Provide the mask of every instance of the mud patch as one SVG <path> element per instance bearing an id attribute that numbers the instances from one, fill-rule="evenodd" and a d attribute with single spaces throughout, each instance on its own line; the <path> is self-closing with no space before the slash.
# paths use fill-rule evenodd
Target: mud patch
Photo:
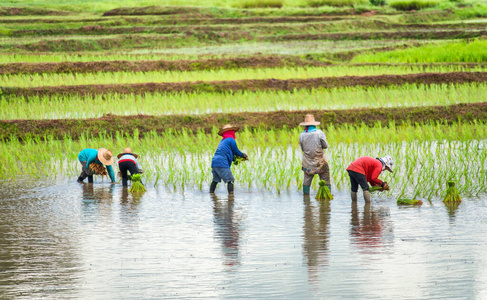
<path id="1" fill-rule="evenodd" d="M 0 140 L 7 140 L 14 138 L 21 140 L 27 137 L 38 137 L 42 139 L 47 136 L 56 139 L 63 139 L 67 132 L 72 139 L 77 139 L 83 134 L 97 136 L 100 132 L 115 136 L 115 132 L 120 132 L 132 134 L 134 129 L 138 130 L 142 135 L 153 130 L 159 133 L 167 131 L 177 132 L 184 128 L 195 132 L 203 130 L 209 134 L 214 127 L 220 127 L 227 123 L 234 124 L 251 129 L 257 128 L 265 130 L 296 127 L 302 120 L 304 115 L 311 113 L 321 122 L 324 129 L 332 123 L 334 127 L 345 125 L 358 125 L 375 126 L 379 121 L 384 127 L 394 121 L 395 126 L 400 126 L 405 123 L 412 124 L 428 124 L 438 122 L 438 120 L 447 124 L 459 122 L 487 122 L 487 103 L 477 103 L 473 104 L 462 104 L 447 106 L 365 109 L 337 110 L 283 111 L 267 112 L 251 112 L 199 115 L 186 115 L 152 116 L 142 115 L 126 116 L 106 115 L 100 118 L 85 119 L 33 120 L 0 120 Z"/>
<path id="2" fill-rule="evenodd" d="M 138 72 L 161 71 L 185 71 L 208 70 L 231 69 L 250 68 L 254 69 L 259 68 L 273 68 L 294 67 L 321 66 L 330 65 L 327 62 L 315 61 L 298 57 L 286 56 L 251 56 L 253 57 L 230 58 L 198 60 L 185 60 L 171 61 L 159 60 L 155 61 L 151 60 L 141 61 L 113 61 L 91 62 L 73 62 L 51 63 L 22 63 L 0 64 L 0 74 L 4 75 L 9 74 L 35 74 L 58 73 L 83 73 L 106 72 Z"/>
<path id="3" fill-rule="evenodd" d="M 21 96 L 25 97 L 38 96 L 71 95 L 91 95 L 112 93 L 127 94 L 166 93 L 193 93 L 204 92 L 217 93 L 243 91 L 248 91 L 252 92 L 273 90 L 278 91 L 310 90 L 324 88 L 332 88 L 362 86 L 368 87 L 387 86 L 397 86 L 408 84 L 428 85 L 435 84 L 460 84 L 478 82 L 487 82 L 487 72 L 454 72 L 452 73 L 427 73 L 399 75 L 360 76 L 328 77 L 305 79 L 297 79 L 281 80 L 273 79 L 205 82 L 155 83 L 129 84 L 97 85 L 62 86 L 25 88 L 1 88 L 3 98 L 8 100 L 9 96 Z"/>
<path id="4" fill-rule="evenodd" d="M 0 16 L 24 16 L 37 15 L 44 16 L 49 15 L 54 16 L 69 15 L 70 13 L 62 11 L 53 10 L 49 10 L 37 8 L 27 8 L 7 7 L 0 7 Z"/>

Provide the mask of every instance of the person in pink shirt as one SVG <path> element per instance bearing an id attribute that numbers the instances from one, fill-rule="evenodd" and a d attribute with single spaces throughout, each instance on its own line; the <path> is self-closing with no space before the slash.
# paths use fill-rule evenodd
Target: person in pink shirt
<path id="1" fill-rule="evenodd" d="M 351 195 L 352 201 L 357 201 L 358 186 L 360 185 L 363 191 L 365 201 L 370 202 L 369 182 L 372 186 L 378 186 L 382 187 L 382 190 L 389 190 L 389 187 L 387 183 L 382 181 L 378 178 L 382 171 L 387 170 L 391 172 L 394 161 L 389 154 L 381 158 L 365 157 L 361 157 L 352 162 L 347 169 L 351 183 Z"/>

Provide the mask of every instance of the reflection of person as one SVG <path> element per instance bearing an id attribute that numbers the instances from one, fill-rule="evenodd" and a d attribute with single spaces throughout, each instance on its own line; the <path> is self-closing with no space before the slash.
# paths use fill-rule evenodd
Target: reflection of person
<path id="1" fill-rule="evenodd" d="M 303 152 L 302 163 L 302 169 L 304 173 L 303 188 L 303 193 L 306 195 L 310 193 L 310 187 L 313 181 L 314 175 L 318 174 L 321 180 L 325 180 L 327 188 L 331 189 L 329 167 L 323 150 L 328 148 L 328 144 L 324 132 L 315 127 L 321 123 L 315 120 L 313 115 L 309 114 L 305 116 L 305 121 L 299 124 L 306 127 L 299 137 L 299 142 Z"/>
<path id="2" fill-rule="evenodd" d="M 79 161 L 82 166 L 82 171 L 78 179 L 78 182 L 82 183 L 84 179 L 88 177 L 88 182 L 93 184 L 93 174 L 89 167 L 90 163 L 96 163 L 102 165 L 106 165 L 107 173 L 108 173 L 112 183 L 115 183 L 115 177 L 113 169 L 111 165 L 113 164 L 113 156 L 111 151 L 107 149 L 103 148 L 97 149 L 86 148 L 81 151 L 78 156 Z"/>
<path id="3" fill-rule="evenodd" d="M 119 168 L 122 178 L 122 182 L 123 186 L 128 186 L 128 171 L 132 175 L 140 173 L 143 173 L 143 169 L 137 160 L 138 156 L 137 154 L 133 154 L 131 148 L 128 147 L 123 150 L 123 153 L 118 154 L 117 159 L 118 157 L 118 162 Z"/>
<path id="4" fill-rule="evenodd" d="M 234 155 L 248 159 L 246 154 L 241 152 L 238 148 L 235 139 L 235 133 L 240 129 L 229 124 L 227 124 L 217 133 L 223 137 L 218 146 L 213 156 L 211 165 L 213 178 L 210 188 L 210 193 L 214 193 L 215 190 L 218 183 L 223 180 L 223 182 L 227 184 L 228 193 L 233 195 L 234 189 L 233 183 L 235 179 L 230 168 L 234 157 Z"/>
<path id="5" fill-rule="evenodd" d="M 239 265 L 239 224 L 234 212 L 234 200 L 232 196 L 225 202 L 221 202 L 216 195 L 211 195 L 214 203 L 213 209 L 214 213 L 214 222 L 216 229 L 215 231 L 217 239 L 221 240 L 223 253 L 225 259 L 224 264 L 228 266 Z"/>
<path id="6" fill-rule="evenodd" d="M 350 235 L 354 238 L 356 243 L 360 246 L 378 246 L 382 245 L 382 223 L 379 215 L 375 211 L 371 210 L 371 206 L 370 202 L 365 202 L 364 209 L 362 218 L 359 217 L 358 203 L 353 200 L 351 210 L 351 230 Z"/>
<path id="7" fill-rule="evenodd" d="M 323 201 L 319 203 L 319 212 L 316 211 L 316 207 L 312 206 L 309 196 L 304 196 L 304 202 L 305 206 L 304 213 L 304 246 L 303 244 L 304 254 L 307 260 L 309 279 L 311 281 L 317 282 L 317 274 L 321 266 L 328 264 L 327 258 L 328 254 L 329 229 L 331 210 L 329 201 Z"/>
<path id="8" fill-rule="evenodd" d="M 352 162 L 347 169 L 351 183 L 351 195 L 352 201 L 357 201 L 358 186 L 360 185 L 363 191 L 365 201 L 370 203 L 370 194 L 368 182 L 370 182 L 372 186 L 378 186 L 382 187 L 382 190 L 390 190 L 387 182 L 381 181 L 378 177 L 384 169 L 392 172 L 392 167 L 394 163 L 393 159 L 389 155 L 383 156 L 385 157 L 375 159 L 371 157 L 361 157 Z"/>

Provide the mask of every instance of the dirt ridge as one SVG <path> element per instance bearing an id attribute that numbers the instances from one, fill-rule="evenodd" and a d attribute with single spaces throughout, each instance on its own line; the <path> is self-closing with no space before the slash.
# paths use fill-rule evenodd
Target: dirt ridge
<path id="1" fill-rule="evenodd" d="M 313 78 L 307 79 L 291 79 L 285 80 L 273 79 L 224 81 L 160 83 L 115 84 L 99 85 L 61 86 L 45 87 L 20 88 L 12 87 L 0 87 L 2 98 L 8 101 L 9 97 L 22 96 L 26 97 L 37 96 L 74 95 L 92 95 L 113 93 L 124 94 L 169 93 L 189 93 L 208 92 L 217 93 L 247 91 L 251 92 L 264 91 L 277 91 L 310 90 L 320 88 L 332 88 L 361 86 L 370 87 L 412 84 L 428 85 L 435 84 L 458 84 L 478 82 L 487 82 L 487 72 L 453 72 L 449 73 L 424 73 L 400 75 L 354 76 Z"/>
<path id="2" fill-rule="evenodd" d="M 322 123 L 321 127 L 325 128 L 331 124 L 335 127 L 345 125 L 358 125 L 374 126 L 379 122 L 384 126 L 388 126 L 392 121 L 396 127 L 405 124 L 427 124 L 440 122 L 450 124 L 460 122 L 487 122 L 487 103 L 475 103 L 471 104 L 461 104 L 446 106 L 379 108 L 372 108 L 337 110 L 276 111 L 268 112 L 219 113 L 203 115 L 172 115 L 160 116 L 138 115 L 128 116 L 106 115 L 100 118 L 82 119 L 32 120 L 0 120 L 0 140 L 7 140 L 14 138 L 21 140 L 36 137 L 42 139 L 47 136 L 57 139 L 63 139 L 67 133 L 73 139 L 77 139 L 84 134 L 96 136 L 100 133 L 105 133 L 113 135 L 117 132 L 131 133 L 136 129 L 142 134 L 152 131 L 160 133 L 170 130 L 174 132 L 179 132 L 183 129 L 190 130 L 194 132 L 201 131 L 208 133 L 215 127 L 220 127 L 228 123 L 246 127 L 250 129 L 256 128 L 265 129 L 295 128 L 303 119 L 304 115 L 309 113 L 314 114 L 315 118 Z"/>

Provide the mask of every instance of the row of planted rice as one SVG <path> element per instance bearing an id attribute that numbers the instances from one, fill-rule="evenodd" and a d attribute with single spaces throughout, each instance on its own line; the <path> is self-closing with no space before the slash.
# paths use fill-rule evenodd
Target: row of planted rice
<path id="1" fill-rule="evenodd" d="M 484 105 L 475 106 L 474 113 L 463 111 L 454 105 L 481 102 L 487 92 L 485 66 L 478 63 L 486 61 L 483 20 L 468 23 L 453 21 L 459 15 L 442 9 L 403 15 L 382 6 L 372 13 L 352 14 L 349 7 L 335 11 L 304 9 L 280 9 L 245 11 L 239 9 L 221 10 L 216 14 L 199 7 L 206 15 L 195 16 L 195 10 L 158 7 L 139 10 L 136 17 L 130 8 L 106 14 L 71 14 L 65 17 L 38 17 L 38 29 L 28 24 L 33 17 L 0 17 L 0 61 L 4 70 L 1 76 L 0 124 L 4 131 L 0 146 L 5 159 L 0 171 L 1 178 L 47 174 L 51 177 L 66 176 L 74 178 L 78 172 L 77 155 L 82 148 L 108 148 L 117 151 L 129 145 L 138 153 L 145 168 L 145 180 L 154 185 L 170 185 L 176 189 L 193 188 L 205 189 L 211 180 L 211 155 L 218 142 L 217 129 L 229 122 L 247 129 L 237 134 L 237 142 L 251 160 L 234 167 L 237 188 L 266 189 L 279 191 L 302 188 L 301 153 L 298 143 L 299 123 L 277 123 L 275 115 L 297 110 L 302 119 L 311 110 L 335 110 L 353 116 L 350 122 L 321 122 L 330 146 L 327 155 L 330 166 L 332 189 L 345 189 L 348 185 L 346 168 L 356 157 L 392 155 L 396 162 L 396 172 L 385 176 L 394 197 L 427 198 L 442 197 L 448 181 L 455 181 L 462 195 L 473 196 L 487 192 L 485 183 L 484 124 L 487 120 Z M 50 120 L 66 118 L 96 124 L 74 130 L 75 120 L 62 120 L 64 135 L 53 135 L 48 129 Z M 374 113 L 362 120 L 364 109 L 395 108 L 394 116 L 381 124 L 374 121 Z M 159 118 L 179 113 L 187 124 L 165 122 L 149 124 L 137 114 L 152 115 Z M 111 116 L 113 123 L 94 119 L 107 114 L 132 116 L 129 127 L 114 131 L 113 122 L 124 123 L 126 119 Z M 107 62 L 98 68 L 69 64 L 75 63 Z M 178 89 L 153 89 L 163 84 L 178 84 Z M 411 108 L 421 112 L 412 120 L 400 115 L 415 113 Z M 146 63 L 156 66 L 150 70 L 140 70 Z M 220 88 L 221 82 L 230 82 L 226 90 Z M 339 85 L 350 80 L 361 84 Z M 458 118 L 449 115 L 449 111 L 458 111 Z M 446 56 L 444 49 L 457 49 Z M 431 22 L 435 18 L 443 18 L 441 23 Z M 458 38 L 479 38 L 463 42 Z M 432 114 L 430 106 L 440 106 Z M 116 93 L 118 87 L 124 87 L 123 93 Z M 234 83 L 245 88 L 234 88 Z"/>

